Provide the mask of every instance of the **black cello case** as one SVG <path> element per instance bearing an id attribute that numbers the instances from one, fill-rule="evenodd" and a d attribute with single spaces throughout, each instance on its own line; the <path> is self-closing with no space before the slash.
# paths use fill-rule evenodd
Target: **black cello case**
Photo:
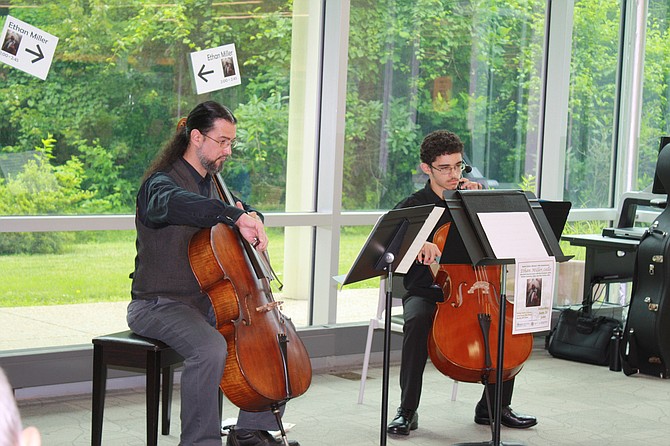
<path id="1" fill-rule="evenodd" d="M 638 373 L 666 378 L 670 378 L 670 207 L 666 207 L 653 223 L 640 242 L 637 253 L 631 300 L 620 348 L 622 369 L 627 376 Z M 660 151 L 656 168 L 656 181 L 660 181 L 666 191 L 670 190 L 670 144 L 666 144 Z"/>

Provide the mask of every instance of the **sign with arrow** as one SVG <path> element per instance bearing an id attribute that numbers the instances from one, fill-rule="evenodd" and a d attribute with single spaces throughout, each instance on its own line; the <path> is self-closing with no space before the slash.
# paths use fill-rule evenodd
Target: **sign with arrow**
<path id="1" fill-rule="evenodd" d="M 52 35 L 22 21 L 8 15 L 0 39 L 1 46 L 0 55 L 0 60 L 5 63 L 43 80 L 47 77 L 59 38 Z"/>
<path id="2" fill-rule="evenodd" d="M 191 62 L 197 94 L 201 94 L 230 87 L 241 84 L 241 78 L 234 44 L 229 44 L 214 48 L 191 53 Z"/>

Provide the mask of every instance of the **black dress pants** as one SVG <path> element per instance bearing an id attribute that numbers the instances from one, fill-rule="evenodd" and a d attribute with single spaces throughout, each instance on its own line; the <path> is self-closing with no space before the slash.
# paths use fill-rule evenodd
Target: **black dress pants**
<path id="1" fill-rule="evenodd" d="M 403 333 L 403 339 L 400 374 L 401 400 L 401 407 L 407 410 L 417 410 L 421 395 L 423 375 L 428 357 L 427 341 L 432 327 L 436 304 L 433 300 L 417 296 L 409 296 L 403 300 L 403 316 L 404 320 Z M 514 386 L 514 379 L 503 382 L 502 391 L 502 407 L 510 405 Z M 494 404 L 495 392 L 495 384 L 489 384 L 488 389 L 492 404 Z M 486 406 L 486 389 L 482 395 L 479 404 Z"/>

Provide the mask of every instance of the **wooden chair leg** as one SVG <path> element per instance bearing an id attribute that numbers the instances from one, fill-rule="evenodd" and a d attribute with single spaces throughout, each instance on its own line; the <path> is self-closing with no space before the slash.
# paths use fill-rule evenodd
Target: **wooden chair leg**
<path id="1" fill-rule="evenodd" d="M 159 402 L 160 394 L 160 355 L 155 352 L 147 352 L 147 359 L 146 382 L 146 401 L 147 423 L 147 446 L 157 446 L 158 437 Z"/>
<path id="2" fill-rule="evenodd" d="M 104 362 L 102 348 L 98 346 L 94 347 L 93 369 L 92 392 L 92 429 L 91 446 L 101 446 L 104 407 L 106 390 L 107 367 Z"/>

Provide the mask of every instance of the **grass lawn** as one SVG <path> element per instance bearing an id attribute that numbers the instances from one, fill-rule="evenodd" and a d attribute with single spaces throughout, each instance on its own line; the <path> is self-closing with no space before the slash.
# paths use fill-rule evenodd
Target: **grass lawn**
<path id="1" fill-rule="evenodd" d="M 128 275 L 133 271 L 134 251 L 134 233 L 125 230 L 106 240 L 72 244 L 65 253 L 32 255 L 26 254 L 0 256 L 0 307 L 52 305 L 106 301 L 121 301 L 129 298 L 131 280 Z"/>
<path id="2" fill-rule="evenodd" d="M 109 231 L 87 234 L 85 242 L 74 243 L 67 248 L 65 253 L 32 255 L 28 254 L 0 256 L 0 307 L 71 304 L 76 303 L 122 301 L 129 300 L 131 281 L 128 276 L 134 269 L 135 245 L 135 231 Z M 343 227 L 341 235 L 339 274 L 346 274 L 363 246 L 372 227 L 362 226 L 358 227 Z M 284 232 L 282 228 L 269 228 L 270 251 L 273 267 L 281 279 L 283 271 Z M 560 244 L 566 255 L 575 255 L 576 259 L 583 259 L 583 248 L 573 247 L 564 242 Z M 347 289 L 360 288 L 373 288 L 378 286 L 378 279 L 374 278 L 346 286 Z"/>
<path id="3" fill-rule="evenodd" d="M 65 253 L 32 255 L 28 254 L 0 256 L 0 307 L 8 307 L 118 301 L 125 301 L 129 299 L 131 281 L 128 276 L 134 269 L 135 231 L 110 231 L 97 236 L 93 235 L 84 242 L 74 243 L 67 248 Z M 365 227 L 343 229 L 339 268 L 340 274 L 346 273 L 353 263 L 365 241 L 371 228 Z M 273 267 L 281 279 L 283 268 L 284 231 L 280 228 L 269 228 L 270 250 Z M 372 279 L 347 286 L 348 288 L 378 287 L 378 280 Z"/>

